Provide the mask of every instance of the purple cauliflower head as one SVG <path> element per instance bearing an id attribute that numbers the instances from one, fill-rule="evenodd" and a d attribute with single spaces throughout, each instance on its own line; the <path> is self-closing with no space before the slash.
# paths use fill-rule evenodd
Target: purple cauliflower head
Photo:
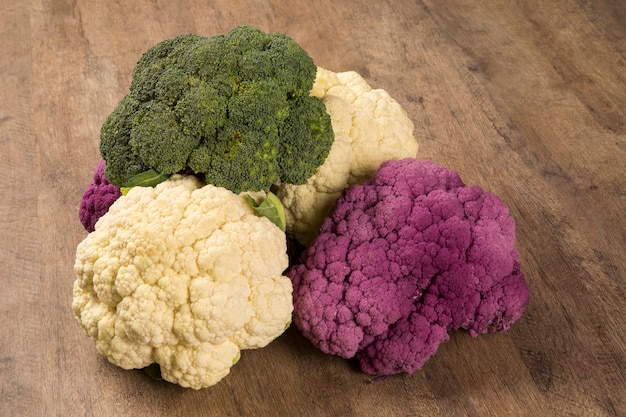
<path id="1" fill-rule="evenodd" d="M 363 372 L 376 375 L 416 372 L 435 353 L 439 345 L 449 339 L 448 330 L 467 329 L 472 336 L 506 330 L 522 315 L 529 301 L 529 290 L 519 266 L 519 255 L 515 248 L 515 224 L 506 206 L 498 197 L 475 186 L 465 186 L 457 173 L 426 160 L 404 159 L 383 163 L 375 177 L 361 185 L 355 185 L 344 190 L 332 213 L 323 223 L 316 238 L 302 255 L 302 263 L 294 266 L 289 273 L 294 285 L 294 322 L 304 335 L 324 352 L 348 358 L 356 356 Z"/>
<path id="2" fill-rule="evenodd" d="M 100 160 L 93 177 L 94 181 L 88 187 L 84 193 L 80 204 L 79 215 L 80 220 L 85 229 L 89 232 L 95 231 L 95 225 L 99 218 L 106 214 L 112 204 L 122 195 L 119 187 L 109 183 L 104 174 L 106 164 L 104 160 Z"/>

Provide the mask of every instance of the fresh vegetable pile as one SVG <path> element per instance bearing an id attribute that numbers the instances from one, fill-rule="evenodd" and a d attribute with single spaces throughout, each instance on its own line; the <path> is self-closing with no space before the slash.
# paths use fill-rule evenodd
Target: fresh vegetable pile
<path id="1" fill-rule="evenodd" d="M 101 159 L 81 202 L 79 218 L 89 235 L 77 246 L 72 309 L 76 317 L 101 354 L 124 369 L 142 368 L 171 382 L 195 389 L 210 387 L 226 376 L 243 350 L 264 347 L 282 334 L 292 321 L 322 351 L 348 358 L 356 356 L 364 372 L 376 375 L 416 372 L 432 356 L 451 330 L 467 329 L 472 336 L 506 330 L 521 316 L 530 298 L 515 247 L 515 226 L 503 201 L 477 187 L 465 186 L 457 174 L 430 161 L 416 160 L 418 147 L 410 119 L 402 107 L 383 90 L 373 89 L 355 72 L 336 73 L 317 67 L 301 47 L 283 34 L 265 33 L 250 26 L 240 26 L 224 35 L 207 38 L 189 34 L 164 41 L 149 49 L 136 64 L 129 92 L 103 123 L 100 140 Z M 298 241 L 305 251 L 288 259 L 287 240 Z"/>

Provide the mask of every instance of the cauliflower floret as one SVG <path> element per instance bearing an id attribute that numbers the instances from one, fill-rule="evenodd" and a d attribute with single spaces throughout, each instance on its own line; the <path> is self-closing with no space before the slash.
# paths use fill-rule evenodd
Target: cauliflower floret
<path id="1" fill-rule="evenodd" d="M 76 317 L 99 351 L 113 363 L 125 369 L 142 368 L 158 362 L 164 379 L 182 386 L 198 389 L 215 384 L 228 374 L 231 367 L 239 358 L 240 350 L 263 347 L 280 335 L 290 323 L 292 310 L 292 287 L 289 278 L 281 275 L 288 265 L 285 234 L 266 218 L 255 215 L 245 198 L 222 188 L 203 184 L 193 176 L 176 175 L 155 187 L 136 187 L 115 202 L 98 222 L 95 228 L 77 247 L 72 307 Z"/>
<path id="2" fill-rule="evenodd" d="M 282 184 L 277 194 L 284 206 L 287 220 L 287 229 L 301 244 L 308 245 L 315 235 L 323 219 L 328 215 L 341 192 L 346 186 L 362 182 L 373 176 L 384 161 L 417 156 L 418 144 L 413 134 L 413 125 L 404 108 L 383 89 L 372 89 L 360 75 L 354 71 L 336 73 L 318 67 L 316 80 L 310 95 L 320 98 L 324 103 L 331 118 L 335 139 L 328 156 L 325 161 L 304 185 Z"/>
<path id="3" fill-rule="evenodd" d="M 79 218 L 87 232 L 92 232 L 98 219 L 106 213 L 111 205 L 121 196 L 120 188 L 115 185 L 109 183 L 104 174 L 106 164 L 104 160 L 100 160 L 93 177 L 93 181 L 84 192 L 80 203 Z"/>

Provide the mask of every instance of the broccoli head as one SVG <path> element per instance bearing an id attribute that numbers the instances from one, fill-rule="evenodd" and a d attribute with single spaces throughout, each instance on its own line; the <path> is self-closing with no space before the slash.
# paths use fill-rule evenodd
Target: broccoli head
<path id="1" fill-rule="evenodd" d="M 323 223 L 317 236 L 302 255 L 302 262 L 289 271 L 294 287 L 294 324 L 322 351 L 348 358 L 357 357 L 363 372 L 380 375 L 415 372 L 434 354 L 441 343 L 447 341 L 449 330 L 467 329 L 471 336 L 507 330 L 523 313 L 529 301 L 529 290 L 519 265 L 519 255 L 515 248 L 515 224 L 506 206 L 498 197 L 475 186 L 465 186 L 457 173 L 428 161 L 409 158 L 384 163 L 375 177 L 361 185 L 354 185 L 344 190 L 332 213 Z"/>
<path id="2" fill-rule="evenodd" d="M 102 156 L 106 161 L 106 176 L 113 185 L 124 186 L 135 176 L 149 170 L 154 170 L 162 174 L 172 174 L 187 169 L 205 176 L 207 182 L 236 192 L 267 189 L 277 180 L 297 184 L 305 182 L 324 161 L 334 140 L 330 118 L 321 100 L 309 96 L 318 69 L 308 54 L 292 39 L 280 33 L 265 33 L 251 26 L 240 26 L 223 35 L 208 38 L 190 34 L 163 41 L 146 51 L 134 68 L 129 94 L 124 97 L 102 126 L 100 148 Z"/>

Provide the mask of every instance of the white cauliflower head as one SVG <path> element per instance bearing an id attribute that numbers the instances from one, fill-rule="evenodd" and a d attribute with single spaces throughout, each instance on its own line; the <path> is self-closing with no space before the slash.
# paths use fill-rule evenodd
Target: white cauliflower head
<path id="1" fill-rule="evenodd" d="M 177 175 L 153 188 L 136 186 L 125 196 L 118 199 L 98 222 L 95 229 L 78 245 L 74 269 L 77 276 L 73 291 L 73 312 L 99 352 L 124 369 L 141 368 L 158 362 L 164 380 L 197 389 L 213 385 L 222 379 L 239 358 L 240 350 L 263 347 L 280 335 L 290 323 L 292 310 L 292 287 L 289 278 L 282 275 L 288 264 L 285 234 L 266 218 L 257 216 L 244 198 L 223 188 L 203 184 L 194 177 Z"/>
<path id="2" fill-rule="evenodd" d="M 329 214 L 342 190 L 350 185 L 362 182 L 374 176 L 381 164 L 387 160 L 400 159 L 417 156 L 418 144 L 413 134 L 414 127 L 404 108 L 384 90 L 371 88 L 367 82 L 355 71 L 336 73 L 318 67 L 316 80 L 310 95 L 320 98 L 323 101 L 330 116 L 335 136 L 335 140 L 325 161 L 304 185 L 282 184 L 277 194 L 284 205 L 287 223 L 287 231 L 303 244 L 308 245 L 314 237 L 324 218 Z"/>

